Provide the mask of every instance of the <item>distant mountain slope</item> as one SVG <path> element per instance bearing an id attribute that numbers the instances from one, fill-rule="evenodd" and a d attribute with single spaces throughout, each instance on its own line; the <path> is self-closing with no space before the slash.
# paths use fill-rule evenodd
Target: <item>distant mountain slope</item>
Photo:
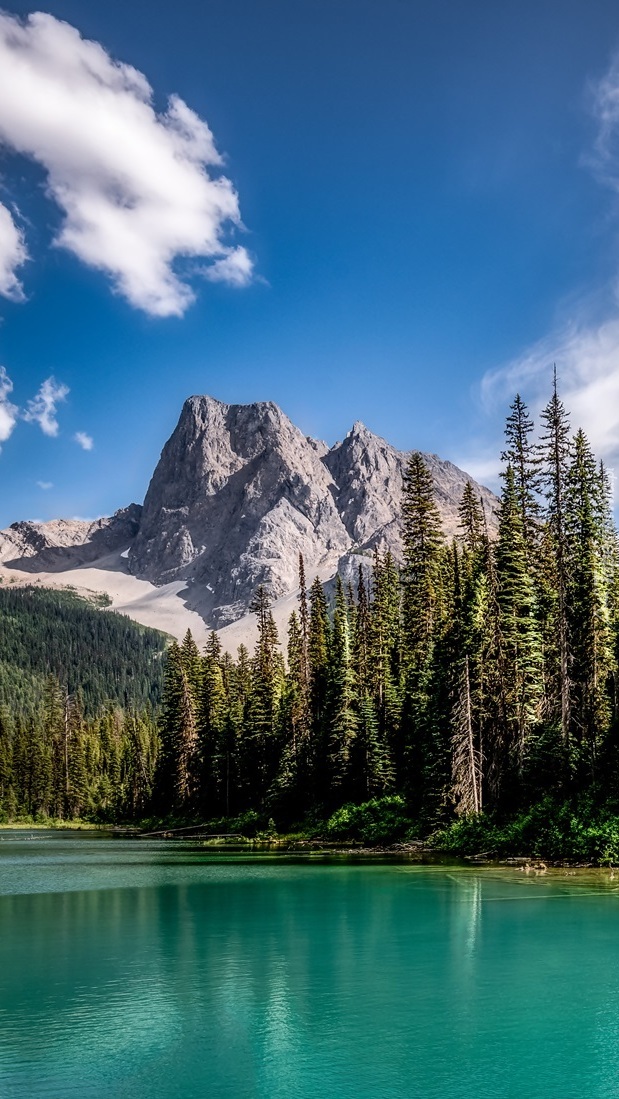
<path id="1" fill-rule="evenodd" d="M 163 449 L 142 506 L 133 505 L 93 524 L 62 521 L 41 524 L 18 523 L 0 534 L 0 572 L 39 574 L 45 583 L 54 575 L 65 578 L 74 571 L 76 585 L 110 592 L 114 603 L 139 620 L 169 628 L 175 616 L 180 624 L 173 632 L 182 633 L 195 618 L 207 628 L 221 628 L 245 618 L 257 585 L 264 584 L 274 599 L 283 600 L 296 588 L 299 552 L 304 554 L 308 576 L 332 577 L 339 567 L 349 571 L 351 555 L 370 553 L 375 545 L 401 555 L 400 514 L 403 474 L 408 456 L 357 422 L 344 440 L 330 448 L 303 435 L 273 402 L 230 406 L 207 396 L 192 396 L 185 402 L 176 428 Z M 447 538 L 457 534 L 457 509 L 468 475 L 449 462 L 426 453 Z M 496 499 L 490 491 L 472 482 L 484 502 L 490 529 L 494 530 Z"/>
<path id="2" fill-rule="evenodd" d="M 113 516 L 92 521 L 59 519 L 46 522 L 23 521 L 14 523 L 7 530 L 0 532 L 0 562 L 7 567 L 18 567 L 21 571 L 40 572 L 63 571 L 93 562 L 114 551 L 128 549 L 139 529 L 142 508 L 138 505 L 133 504 L 119 510 Z"/>

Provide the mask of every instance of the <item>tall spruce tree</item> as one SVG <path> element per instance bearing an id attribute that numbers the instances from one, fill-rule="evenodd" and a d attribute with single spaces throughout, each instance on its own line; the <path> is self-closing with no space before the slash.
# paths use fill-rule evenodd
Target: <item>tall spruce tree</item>
<path id="1" fill-rule="evenodd" d="M 539 441 L 540 483 L 546 501 L 545 514 L 546 531 L 544 541 L 552 588 L 555 594 L 555 608 L 550 620 L 554 637 L 547 639 L 546 652 L 550 655 L 554 646 L 552 642 L 556 637 L 556 661 L 554 706 L 558 714 L 566 766 L 569 757 L 570 716 L 570 651 L 568 605 L 570 579 L 565 507 L 566 503 L 567 478 L 571 455 L 569 418 L 558 394 L 556 368 L 554 369 L 553 394 L 541 415 L 544 431 Z"/>
<path id="2" fill-rule="evenodd" d="M 464 546 L 472 558 L 477 554 L 482 547 L 484 539 L 484 519 L 483 508 L 470 480 L 467 480 L 458 509 L 460 536 Z"/>
<path id="3" fill-rule="evenodd" d="M 448 748 L 445 744 L 445 731 L 438 727 L 434 705 L 434 652 L 443 624 L 444 609 L 441 570 L 443 547 L 443 538 L 440 515 L 434 497 L 434 487 L 431 474 L 419 452 L 413 452 L 405 472 L 402 511 L 403 530 L 402 613 L 402 647 L 405 683 L 405 703 L 403 729 L 405 767 L 410 795 L 419 808 L 439 795 Z"/>
<path id="4" fill-rule="evenodd" d="M 478 730 L 474 728 L 473 707 L 468 654 L 464 659 L 457 695 L 457 700 L 452 717 L 452 794 L 455 804 L 456 813 L 461 816 L 478 815 L 482 809 L 483 788 L 482 775 L 482 757 L 479 743 Z"/>
<path id="5" fill-rule="evenodd" d="M 571 704 L 570 710 L 572 738 L 575 755 L 574 763 L 584 768 L 590 780 L 596 777 L 600 747 L 608 731 L 613 713 L 609 685 L 615 666 L 615 643 L 611 625 L 609 573 L 606 567 L 609 527 L 607 496 L 594 456 L 584 432 L 579 429 L 573 441 L 573 459 L 566 478 L 566 505 L 565 524 L 569 570 L 567 612 L 572 661 L 570 678 Z"/>
<path id="6" fill-rule="evenodd" d="M 327 763 L 328 748 L 327 739 L 327 709 L 329 686 L 329 676 L 331 641 L 331 624 L 329 618 L 326 598 L 320 578 L 316 576 L 311 586 L 309 599 L 310 603 L 308 642 L 309 688 L 312 746 L 313 785 L 317 803 L 327 799 L 329 783 Z"/>
<path id="7" fill-rule="evenodd" d="M 358 722 L 357 704 L 358 684 L 352 659 L 349 608 L 339 573 L 336 578 L 336 595 L 332 639 L 330 650 L 329 689 L 328 756 L 331 788 L 341 800 L 351 795 L 354 783 L 352 771 L 354 742 L 357 734 Z"/>
<path id="8" fill-rule="evenodd" d="M 222 647 L 217 632 L 211 631 L 206 645 L 199 682 L 198 710 L 197 715 L 201 768 L 201 782 L 200 801 L 203 813 L 212 818 L 225 811 L 226 791 L 228 784 L 229 753 L 225 744 L 228 706 L 222 667 Z"/>
<path id="9" fill-rule="evenodd" d="M 271 609 L 271 602 L 265 588 L 261 584 L 249 608 L 256 615 L 258 635 L 252 661 L 251 688 L 248 707 L 249 739 L 246 745 L 249 754 L 246 763 L 254 777 L 254 788 L 258 799 L 263 798 L 276 771 L 277 763 L 279 706 L 283 684 L 283 668 L 277 631 Z"/>
<path id="10" fill-rule="evenodd" d="M 504 798 L 517 796 L 531 739 L 540 716 L 541 696 L 542 643 L 537 619 L 536 592 L 530 566 L 521 500 L 512 465 L 507 465 L 499 515 L 499 528 L 496 546 L 496 564 L 498 603 L 500 613 L 502 650 L 501 693 L 502 697 L 501 712 L 505 727 L 502 748 L 501 777 Z"/>
<path id="11" fill-rule="evenodd" d="M 529 564 L 533 564 L 533 559 L 539 539 L 540 513 L 539 495 L 540 485 L 539 459 L 532 436 L 534 423 L 523 400 L 518 393 L 511 406 L 505 425 L 506 445 L 501 457 L 507 468 L 511 468 L 517 502 L 522 522 L 522 534 Z"/>

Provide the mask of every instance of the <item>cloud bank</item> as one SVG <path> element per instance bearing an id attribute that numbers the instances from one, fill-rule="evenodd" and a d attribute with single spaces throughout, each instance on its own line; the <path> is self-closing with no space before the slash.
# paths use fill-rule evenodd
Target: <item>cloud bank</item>
<path id="1" fill-rule="evenodd" d="M 589 436 L 598 455 L 610 463 L 619 462 L 619 276 L 613 305 L 599 322 L 588 320 L 585 303 L 572 310 L 572 319 L 529 348 L 513 361 L 485 374 L 481 387 L 483 403 L 488 411 L 496 411 L 499 404 L 504 405 L 519 391 L 527 400 L 536 414 L 547 401 L 551 393 L 553 363 L 557 367 L 561 397 L 570 412 L 573 426 L 582 426 Z M 619 53 L 604 77 L 592 90 L 592 107 L 596 128 L 593 151 L 586 161 L 599 180 L 619 197 Z"/>
<path id="2" fill-rule="evenodd" d="M 24 301 L 24 293 L 22 285 L 16 273 L 28 257 L 27 251 L 23 234 L 16 224 L 11 213 L 7 207 L 0 203 L 0 295 L 15 301 Z"/>
<path id="3" fill-rule="evenodd" d="M 179 258 L 210 261 L 203 272 L 210 279 L 241 287 L 252 279 L 252 262 L 245 248 L 229 243 L 229 231 L 241 225 L 238 197 L 231 181 L 221 173 L 222 161 L 209 126 L 177 96 L 170 97 L 166 111 L 157 114 L 152 104 L 153 92 L 144 75 L 131 66 L 114 60 L 98 43 L 84 39 L 74 27 L 45 13 L 34 13 L 24 21 L 0 11 L 0 143 L 36 161 L 46 172 L 48 193 L 65 214 L 56 242 L 88 265 L 107 273 L 117 291 L 133 305 L 154 316 L 181 316 L 194 298 L 194 291 L 173 266 Z M 14 261 L 6 276 L 11 294 L 19 293 L 19 283 L 10 283 L 18 262 Z"/>

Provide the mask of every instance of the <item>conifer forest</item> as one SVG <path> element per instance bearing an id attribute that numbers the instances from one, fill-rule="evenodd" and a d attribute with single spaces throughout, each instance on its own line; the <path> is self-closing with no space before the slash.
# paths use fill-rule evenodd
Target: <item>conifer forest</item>
<path id="1" fill-rule="evenodd" d="M 619 773 L 618 731 L 619 544 L 613 521 L 610 477 L 581 430 L 573 432 L 556 383 L 536 428 L 523 401 L 516 396 L 506 421 L 499 514 L 489 517 L 469 482 L 459 505 L 459 536 L 449 543 L 443 535 L 430 474 L 419 452 L 411 453 L 402 491 L 403 560 L 398 564 L 389 551 L 360 556 L 354 583 L 336 578 L 332 592 L 306 573 L 300 557 L 298 606 L 290 616 L 286 638 L 278 637 L 268 594 L 259 587 L 253 601 L 259 635 L 252 653 L 242 645 L 234 657 L 223 650 L 215 631 L 201 653 L 190 635 L 168 646 L 162 672 L 160 640 L 148 652 L 154 689 L 144 687 L 144 654 L 130 648 L 139 688 L 85 699 L 74 684 L 49 671 L 37 695 L 3 673 L 0 724 L 0 806 L 5 820 L 15 815 L 192 821 L 268 819 L 281 831 L 347 819 L 343 807 L 373 805 L 391 813 L 394 835 L 407 824 L 418 836 L 466 826 L 477 844 L 476 820 L 504 821 L 554 806 L 584 815 L 617 810 Z M 118 617 L 93 610 L 89 614 L 108 620 Z"/>

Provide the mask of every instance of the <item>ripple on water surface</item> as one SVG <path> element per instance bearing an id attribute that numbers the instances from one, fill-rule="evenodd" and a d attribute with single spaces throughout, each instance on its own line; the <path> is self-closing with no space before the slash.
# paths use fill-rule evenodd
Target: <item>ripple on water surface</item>
<path id="1" fill-rule="evenodd" d="M 214 856 L 187 845 L 33 833 L 34 839 L 2 833 L 0 847 L 0 1095 L 5 1099 L 125 1099 L 316 1099 L 500 1099 L 615 1099 L 619 1094 L 619 885 L 608 872 L 586 876 L 553 874 L 531 879 L 519 872 L 373 864 L 325 864 Z"/>

